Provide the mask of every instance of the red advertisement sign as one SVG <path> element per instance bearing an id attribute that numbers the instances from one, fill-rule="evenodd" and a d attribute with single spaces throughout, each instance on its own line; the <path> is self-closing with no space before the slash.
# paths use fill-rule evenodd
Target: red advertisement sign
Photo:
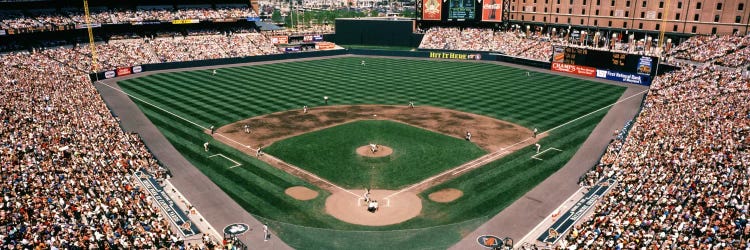
<path id="1" fill-rule="evenodd" d="M 562 72 L 574 74 L 583 76 L 594 77 L 596 76 L 596 68 L 584 66 L 573 65 L 556 62 L 552 62 L 552 71 Z"/>
<path id="2" fill-rule="evenodd" d="M 328 50 L 333 49 L 335 48 L 335 44 L 330 42 L 319 42 L 317 43 L 316 44 L 316 48 L 320 50 Z"/>
<path id="3" fill-rule="evenodd" d="M 441 20 L 441 14 L 442 4 L 441 0 L 426 0 L 423 5 L 422 14 L 423 12 L 423 20 Z"/>
<path id="4" fill-rule="evenodd" d="M 482 4 L 482 21 L 491 22 L 502 22 L 502 16 L 503 0 L 485 0 Z"/>
<path id="5" fill-rule="evenodd" d="M 122 76 L 131 74 L 132 72 L 130 67 L 126 67 L 122 68 L 117 68 L 116 72 L 117 76 Z"/>
<path id="6" fill-rule="evenodd" d="M 273 36 L 270 38 L 273 44 L 288 44 L 288 37 L 286 36 Z"/>

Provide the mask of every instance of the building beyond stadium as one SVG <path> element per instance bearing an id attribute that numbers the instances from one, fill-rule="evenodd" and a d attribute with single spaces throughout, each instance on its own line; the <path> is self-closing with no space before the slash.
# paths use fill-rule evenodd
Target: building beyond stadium
<path id="1" fill-rule="evenodd" d="M 665 32 L 678 33 L 709 34 L 726 34 L 739 32 L 745 34 L 749 31 L 750 21 L 750 1 L 743 0 L 581 0 L 510 0 L 510 19 L 515 21 L 530 22 L 565 24 L 606 28 L 637 30 L 659 31 L 663 28 Z"/>

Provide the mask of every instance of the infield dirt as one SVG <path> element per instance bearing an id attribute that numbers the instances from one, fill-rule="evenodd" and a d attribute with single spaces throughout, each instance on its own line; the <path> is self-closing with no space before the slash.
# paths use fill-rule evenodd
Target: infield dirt
<path id="1" fill-rule="evenodd" d="M 467 131 L 472 134 L 471 141 L 487 151 L 493 152 L 532 136 L 532 131 L 519 125 L 485 116 L 447 109 L 425 106 L 418 106 L 412 109 L 405 106 L 377 105 L 354 105 L 350 106 L 322 106 L 310 108 L 306 114 L 302 109 L 292 110 L 254 117 L 236 122 L 219 128 L 217 132 L 241 143 L 253 147 L 261 146 L 265 147 L 277 141 L 298 135 L 354 121 L 375 119 L 395 121 L 436 132 L 463 139 Z M 249 125 L 250 133 L 245 133 L 244 125 Z"/>
<path id="2" fill-rule="evenodd" d="M 471 141 L 488 152 L 505 151 L 509 153 L 537 142 L 542 136 L 529 140 L 533 134 L 531 130 L 519 125 L 485 116 L 441 108 L 422 106 L 411 108 L 407 106 L 375 105 L 353 105 L 351 106 L 322 106 L 310 108 L 306 114 L 302 109 L 292 110 L 254 117 L 226 125 L 216 130 L 214 138 L 251 155 L 255 154 L 255 148 L 268 146 L 283 139 L 359 120 L 391 120 L 454 137 L 464 139 L 467 132 L 472 134 Z M 363 190 L 345 190 L 304 170 L 288 164 L 269 155 L 258 158 L 273 166 L 307 181 L 331 193 L 326 200 L 326 212 L 341 220 L 354 224 L 376 226 L 395 224 L 405 221 L 419 215 L 421 208 L 421 199 L 415 195 L 430 187 L 459 176 L 455 174 L 440 174 L 401 191 L 389 190 L 372 190 L 374 199 L 384 198 L 385 206 L 376 213 L 368 213 L 359 193 Z M 451 202 L 463 194 L 456 190 L 431 195 L 432 200 L 439 202 Z M 465 166 L 457 166 L 450 170 L 460 173 Z M 369 151 L 369 146 L 365 145 L 361 149 Z M 244 131 L 247 124 L 249 132 Z M 478 166 L 468 166 L 473 169 Z"/>

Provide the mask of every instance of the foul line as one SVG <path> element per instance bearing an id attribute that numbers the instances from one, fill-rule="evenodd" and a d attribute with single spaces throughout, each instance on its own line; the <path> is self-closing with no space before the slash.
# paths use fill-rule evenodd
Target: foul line
<path id="1" fill-rule="evenodd" d="M 234 160 L 229 158 L 222 154 L 215 154 L 207 157 L 210 158 L 217 156 L 220 156 L 234 163 L 236 165 L 229 167 L 230 169 L 236 167 L 243 165 L 242 164 Z"/>
<path id="2" fill-rule="evenodd" d="M 544 150 L 530 157 L 537 160 L 544 160 L 536 157 L 550 150 L 561 151 L 562 151 L 562 150 L 552 147 L 549 148 Z"/>
<path id="3" fill-rule="evenodd" d="M 486 155 L 480 157 L 453 169 L 444 172 L 398 191 L 386 197 L 389 198 L 401 193 L 412 189 L 429 181 L 433 180 L 449 173 L 453 173 L 453 175 L 459 174 L 465 171 L 473 169 L 495 160 L 502 156 L 503 152 L 512 147 L 534 138 L 528 138 Z M 548 133 L 581 119 L 618 104 L 645 93 L 648 92 L 648 89 L 642 91 L 622 99 L 581 116 L 545 131 L 538 134 L 540 135 Z"/>
<path id="4" fill-rule="evenodd" d="M 144 100 L 129 94 L 120 89 L 111 86 L 106 83 L 100 81 L 96 81 L 96 82 L 108 87 L 121 93 L 129 97 L 137 100 L 160 110 L 205 130 L 209 128 L 207 128 L 187 119 L 180 116 L 155 105 Z M 305 173 L 307 175 L 317 179 L 331 186 L 361 198 L 362 197 L 350 191 L 336 185 L 330 182 L 310 173 L 299 168 L 282 161 L 270 155 L 269 156 L 273 159 L 288 166 L 293 168 L 298 171 Z M 221 134 L 215 133 L 215 135 L 220 136 L 232 142 L 255 151 L 257 152 L 259 150 L 248 146 L 236 141 Z"/>
<path id="5" fill-rule="evenodd" d="M 209 129 L 194 122 L 180 116 L 164 109 L 148 102 L 139 98 L 129 94 L 120 89 L 111 86 L 105 83 L 98 81 L 96 82 L 101 84 L 119 92 L 120 92 L 131 98 L 135 99 L 141 102 L 151 106 L 160 110 L 176 117 L 192 124 L 200 128 L 205 129 Z"/>
<path id="6" fill-rule="evenodd" d="M 640 92 L 613 103 L 605 106 L 596 110 L 567 122 L 557 126 L 553 128 L 543 132 L 541 133 L 547 133 L 557 129 L 566 125 L 593 114 L 605 109 L 613 106 L 619 103 L 623 102 L 632 98 L 636 96 L 641 95 L 647 92 L 649 90 L 647 89 Z"/>

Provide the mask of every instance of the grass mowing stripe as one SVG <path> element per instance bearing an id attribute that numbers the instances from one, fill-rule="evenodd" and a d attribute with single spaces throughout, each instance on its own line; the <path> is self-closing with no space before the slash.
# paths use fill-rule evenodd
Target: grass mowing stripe
<path id="1" fill-rule="evenodd" d="M 366 58 L 367 65 L 364 70 L 359 64 L 361 58 L 355 57 L 338 58 L 237 67 L 220 69 L 218 76 L 210 76 L 210 71 L 186 72 L 174 75 L 163 74 L 174 82 L 158 84 L 164 91 L 184 95 L 188 100 L 169 100 L 151 96 L 147 99 L 157 106 L 173 110 L 201 101 L 194 97 L 202 92 L 215 92 L 203 98 L 214 99 L 210 107 L 231 106 L 244 112 L 230 115 L 235 119 L 289 109 L 304 105 L 315 106 L 321 104 L 323 95 L 331 96 L 332 104 L 351 104 L 368 103 L 405 105 L 411 99 L 418 104 L 442 107 L 482 114 L 529 127 L 550 128 L 614 102 L 625 88 L 538 72 L 527 78 L 524 70 L 484 63 L 381 58 Z M 420 194 L 423 198 L 436 188 L 455 187 L 473 194 L 453 203 L 440 204 L 427 200 L 423 200 L 423 214 L 402 224 L 380 227 L 358 226 L 339 222 L 323 212 L 324 196 L 308 202 L 290 201 L 281 191 L 287 184 L 304 182 L 264 164 L 249 163 L 226 172 L 235 175 L 231 178 L 218 173 L 211 173 L 218 185 L 250 212 L 273 220 L 312 227 L 299 232 L 285 231 L 282 237 L 299 238 L 304 234 L 317 239 L 331 234 L 318 234 L 314 227 L 362 230 L 387 230 L 432 227 L 474 218 L 488 218 L 500 211 L 528 190 L 565 164 L 602 117 L 595 115 L 577 121 L 552 133 L 542 141 L 544 146 L 560 145 L 565 151 L 547 158 L 542 162 L 528 160 L 532 152 L 524 149 Z M 167 138 L 181 146 L 177 149 L 184 154 L 198 154 L 194 160 L 199 160 L 203 149 L 189 144 L 207 138 L 197 129 L 189 129 L 171 121 L 165 112 L 160 129 L 170 130 L 169 137 L 187 137 L 185 142 L 171 138 Z M 312 243 L 293 243 L 292 247 L 325 249 L 336 248 L 368 248 L 355 246 L 379 244 L 353 244 L 345 240 L 328 241 L 320 239 Z M 243 199 L 244 194 L 260 200 L 267 195 L 274 196 L 269 202 L 277 200 L 298 206 L 300 210 L 281 211 L 277 208 L 259 206 L 249 199 Z M 389 241 L 394 248 L 404 249 L 435 241 L 435 237 L 417 237 L 408 243 L 395 239 L 373 237 L 372 241 Z M 242 158 L 242 153 L 223 145 L 215 147 L 233 160 Z M 259 183 L 257 187 L 234 191 L 232 186 L 246 183 Z M 142 81 L 124 81 L 121 85 L 127 91 L 127 85 L 139 85 Z M 427 229 L 412 231 L 415 235 L 434 235 Z M 335 234 L 346 240 L 352 234 L 336 230 Z M 266 183 L 263 173 L 281 179 Z M 197 162 L 198 168 L 211 167 L 210 162 Z M 139 89 L 139 96 L 147 96 L 149 90 Z M 207 112 L 213 109 L 202 107 L 195 107 Z M 507 181 L 504 185 L 496 185 L 498 180 Z M 459 234 L 455 239 L 447 240 L 445 244 L 458 240 Z M 264 189 L 268 192 L 257 192 L 255 188 Z M 183 109 L 178 114 L 189 113 Z M 369 236 L 362 241 L 370 242 Z M 182 101 L 179 105 L 170 102 Z M 251 156 L 247 161 L 255 161 Z M 180 92 L 171 89 L 180 88 Z"/>
<path id="2" fill-rule="evenodd" d="M 198 121 L 205 124 L 211 124 L 212 121 L 220 119 L 219 116 L 224 116 L 219 114 L 210 114 L 206 112 L 203 112 L 203 109 L 195 109 L 193 105 L 200 105 L 186 99 L 186 98 L 178 96 L 173 93 L 178 91 L 174 89 L 170 91 L 155 87 L 150 84 L 139 85 L 142 91 L 141 93 L 145 98 L 144 100 L 153 103 L 158 103 L 160 102 L 171 108 L 179 111 L 184 114 L 187 114 L 187 119 L 194 121 Z"/>

